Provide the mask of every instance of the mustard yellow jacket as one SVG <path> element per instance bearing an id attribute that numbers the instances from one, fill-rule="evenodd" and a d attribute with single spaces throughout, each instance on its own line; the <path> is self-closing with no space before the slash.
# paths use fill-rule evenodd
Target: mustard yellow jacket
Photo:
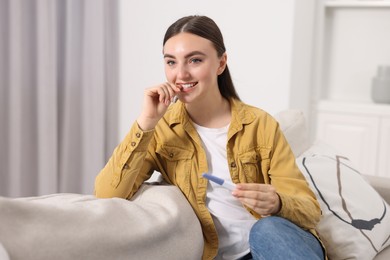
<path id="1" fill-rule="evenodd" d="M 208 172 L 206 157 L 200 138 L 190 120 L 183 103 L 179 102 L 171 106 L 153 131 L 142 131 L 135 121 L 130 131 L 116 149 L 106 165 L 96 178 L 95 193 L 96 197 L 112 197 L 131 198 L 145 180 L 149 178 L 155 170 L 160 172 L 166 181 L 179 187 L 188 200 L 200 220 L 203 231 L 205 244 L 203 255 L 203 259 L 212 259 L 216 256 L 218 249 L 218 236 L 212 218 L 205 204 L 207 185 L 207 180 L 202 177 L 203 173 Z M 315 196 L 310 189 L 302 174 L 296 165 L 294 156 L 277 122 L 268 114 L 262 110 L 245 104 L 237 100 L 231 100 L 232 119 L 228 132 L 226 151 L 231 178 L 234 183 L 261 183 L 272 184 L 276 189 L 280 197 L 282 205 L 279 215 L 316 234 L 314 229 L 320 218 L 320 208 Z M 257 218 L 262 217 L 248 207 L 247 210 Z"/>

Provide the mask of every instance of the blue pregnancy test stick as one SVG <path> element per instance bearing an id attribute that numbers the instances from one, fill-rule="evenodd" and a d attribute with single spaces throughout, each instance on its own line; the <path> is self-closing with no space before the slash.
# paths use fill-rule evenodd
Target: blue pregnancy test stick
<path id="1" fill-rule="evenodd" d="M 231 191 L 235 190 L 236 186 L 233 183 L 220 178 L 209 174 L 204 173 L 202 176 L 207 179 L 216 183 L 222 186 Z"/>

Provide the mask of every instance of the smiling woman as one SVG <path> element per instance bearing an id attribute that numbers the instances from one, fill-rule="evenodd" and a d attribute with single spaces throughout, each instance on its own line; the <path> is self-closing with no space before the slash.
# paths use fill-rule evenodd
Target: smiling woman
<path id="1" fill-rule="evenodd" d="M 226 125 L 230 120 L 230 113 L 229 106 L 224 105 L 224 99 L 220 92 L 219 84 L 217 78 L 225 71 L 227 59 L 226 53 L 219 55 L 209 40 L 190 33 L 179 33 L 165 42 L 163 51 L 165 59 L 165 72 L 167 80 L 170 84 L 175 85 L 180 91 L 176 93 L 181 101 L 186 103 L 186 109 L 194 122 L 209 127 L 211 123 L 215 127 L 220 127 Z M 201 114 L 203 110 L 198 108 L 205 108 L 209 113 L 213 110 L 226 114 L 226 117 L 213 117 L 217 119 L 227 118 L 225 123 L 222 119 L 217 122 L 211 122 L 204 119 Z M 226 88 L 222 84 L 220 88 Z"/>
<path id="2" fill-rule="evenodd" d="M 319 204 L 295 162 L 295 158 L 276 120 L 263 110 L 243 103 L 236 92 L 227 64 L 228 57 L 222 35 L 216 23 L 207 16 L 187 16 L 178 20 L 168 28 L 163 42 L 166 82 L 145 89 L 142 111 L 125 138 L 115 150 L 111 158 L 96 178 L 95 189 L 97 197 L 114 197 L 131 198 L 154 171 L 159 171 L 166 182 L 177 186 L 186 197 L 200 221 L 204 238 L 203 259 L 324 259 L 324 252 L 315 230 L 320 214 Z M 237 184 L 232 192 L 202 178 L 203 173 Z M 180 100 L 174 104 L 170 105 L 175 96 Z"/>

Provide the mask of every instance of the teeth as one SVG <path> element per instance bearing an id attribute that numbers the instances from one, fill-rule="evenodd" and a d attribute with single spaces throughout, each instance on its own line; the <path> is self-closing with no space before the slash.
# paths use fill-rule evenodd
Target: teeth
<path id="1" fill-rule="evenodd" d="M 185 90 L 186 89 L 190 88 L 194 86 L 194 84 L 182 84 L 182 86 Z"/>

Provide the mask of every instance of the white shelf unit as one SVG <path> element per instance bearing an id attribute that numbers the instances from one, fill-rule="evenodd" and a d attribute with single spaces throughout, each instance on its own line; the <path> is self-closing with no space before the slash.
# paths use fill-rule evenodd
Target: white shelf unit
<path id="1" fill-rule="evenodd" d="M 323 100 L 317 104 L 317 123 L 319 127 L 317 129 L 317 137 L 336 148 L 337 152 L 349 158 L 361 173 L 379 176 L 390 177 L 390 106 L 386 105 L 379 105 L 367 103 L 349 103 Z"/>
<path id="2" fill-rule="evenodd" d="M 325 1 L 324 6 L 327 7 L 390 7 L 390 1 L 386 0 L 337 0 L 327 0 L 329 1 Z"/>
<path id="3" fill-rule="evenodd" d="M 314 80 L 313 106 L 314 138 L 321 139 L 335 147 L 342 154 L 347 155 L 363 173 L 390 177 L 390 147 L 390 113 L 390 104 L 377 104 L 372 101 L 371 94 L 371 82 L 377 71 L 378 66 L 385 65 L 390 65 L 390 1 L 371 0 L 359 1 L 335 0 L 321 0 L 318 7 Z"/>

